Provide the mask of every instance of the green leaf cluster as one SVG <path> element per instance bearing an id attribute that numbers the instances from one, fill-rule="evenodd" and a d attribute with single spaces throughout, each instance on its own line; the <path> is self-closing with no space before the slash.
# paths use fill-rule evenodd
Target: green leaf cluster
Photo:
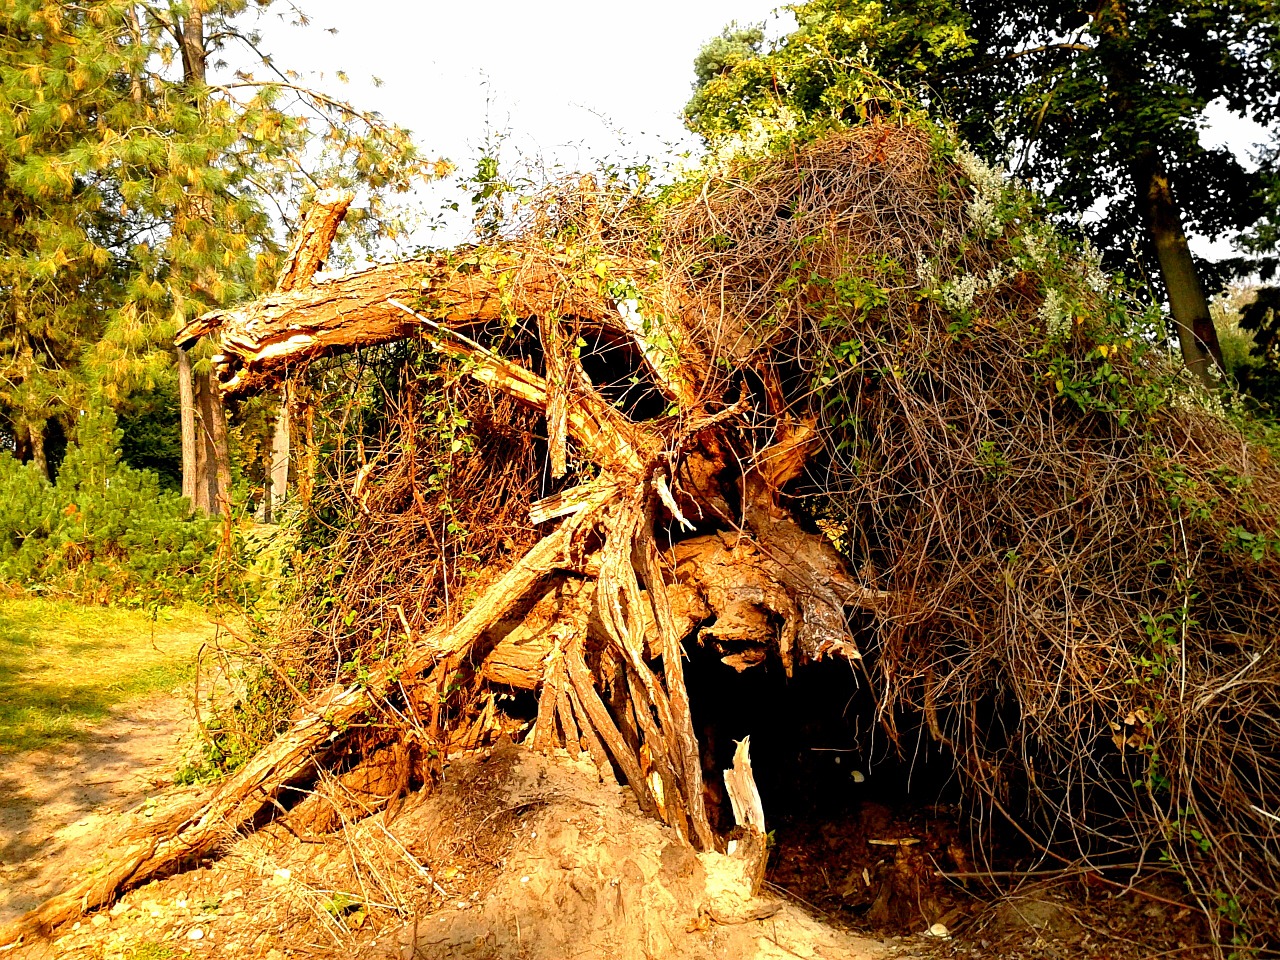
<path id="1" fill-rule="evenodd" d="M 765 44 L 762 30 L 731 27 L 704 47 L 695 62 L 696 89 L 684 112 L 689 127 L 710 141 L 750 128 L 753 122 L 790 112 L 809 122 L 851 122 L 917 106 L 913 91 L 935 64 L 964 58 L 972 45 L 963 13 L 949 0 L 930 0 L 909 4 L 882 3 L 871 0 L 815 0 L 786 7 L 797 17 L 797 30 L 773 44 Z"/>

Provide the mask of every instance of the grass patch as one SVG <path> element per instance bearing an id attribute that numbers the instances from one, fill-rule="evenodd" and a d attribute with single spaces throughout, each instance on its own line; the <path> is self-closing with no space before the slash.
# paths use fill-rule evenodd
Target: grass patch
<path id="1" fill-rule="evenodd" d="M 109 715 L 111 708 L 178 685 L 192 676 L 194 659 L 199 646 L 213 635 L 213 628 L 199 611 L 190 610 L 161 610 L 155 617 L 143 610 L 80 606 L 66 601 L 22 598 L 0 601 L 0 755 L 46 747 L 78 737 Z"/>

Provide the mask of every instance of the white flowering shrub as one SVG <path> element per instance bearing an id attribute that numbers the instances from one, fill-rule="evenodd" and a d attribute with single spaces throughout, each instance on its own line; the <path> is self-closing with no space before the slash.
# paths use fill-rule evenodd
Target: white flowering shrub
<path id="1" fill-rule="evenodd" d="M 1087 238 L 1083 245 L 1082 256 L 1080 262 L 1085 283 L 1094 293 L 1103 294 L 1111 287 L 1112 279 L 1102 268 L 1100 254 Z"/>
<path id="2" fill-rule="evenodd" d="M 1043 270 L 1050 264 L 1054 252 L 1058 246 L 1058 239 L 1055 232 L 1048 223 L 1034 222 L 1027 225 L 1022 232 L 1024 252 L 1019 258 L 1022 265 L 1028 269 Z"/>
<path id="3" fill-rule="evenodd" d="M 938 300 L 950 313 L 963 316 L 970 311 L 977 297 L 994 289 L 1014 273 L 1009 267 L 999 266 L 994 267 L 984 276 L 966 274 L 954 278 L 938 289 Z"/>
<path id="4" fill-rule="evenodd" d="M 1050 288 L 1040 309 L 1038 315 L 1045 328 L 1049 341 L 1063 340 L 1070 335 L 1074 316 L 1073 304 L 1065 294 L 1056 288 Z"/>
<path id="5" fill-rule="evenodd" d="M 769 113 L 753 117 L 745 128 L 730 135 L 719 138 L 714 142 L 707 154 L 698 160 L 680 166 L 677 172 L 683 174 L 702 172 L 708 176 L 719 177 L 727 174 L 734 163 L 740 160 L 768 156 L 779 139 L 794 134 L 799 128 L 802 118 L 795 110 L 785 104 L 776 104 Z"/>
<path id="6" fill-rule="evenodd" d="M 968 148 L 960 147 L 956 153 L 956 161 L 965 175 L 970 181 L 975 195 L 967 206 L 967 213 L 980 235 L 990 238 L 998 237 L 1004 229 L 1000 219 L 999 212 L 1006 185 L 1005 173 L 1002 169 L 990 166 Z"/>

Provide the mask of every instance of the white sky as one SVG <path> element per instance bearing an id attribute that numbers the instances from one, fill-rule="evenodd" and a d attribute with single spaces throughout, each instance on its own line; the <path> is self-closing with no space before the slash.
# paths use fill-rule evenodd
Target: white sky
<path id="1" fill-rule="evenodd" d="M 504 167 L 522 161 L 538 166 L 590 169 L 602 160 L 665 157 L 696 145 L 681 124 L 680 112 L 691 92 L 693 59 L 702 45 L 733 19 L 744 25 L 769 19 L 779 0 L 647 0 L 643 5 L 605 0 L 559 0 L 539 2 L 440 0 L 297 0 L 313 22 L 308 28 L 287 27 L 274 14 L 260 21 L 265 45 L 279 65 L 299 71 L 314 85 L 333 91 L 411 130 L 427 155 L 448 157 L 470 174 L 490 131 L 507 135 L 501 153 Z M 1213 109 L 1205 140 L 1248 148 L 1266 132 Z M 1196 251 L 1214 258 L 1230 254 L 1229 243 L 1193 238 Z M 456 218 L 446 235 L 417 237 L 418 242 L 455 243 L 466 218 Z M 439 204 L 442 192 L 437 188 L 424 197 L 429 207 Z M 351 82 L 338 83 L 335 72 L 346 71 Z M 771 32 L 787 30 L 774 19 Z"/>
<path id="2" fill-rule="evenodd" d="M 695 146 L 679 115 L 692 90 L 692 61 L 703 44 L 734 19 L 743 24 L 766 20 L 780 0 L 648 0 L 642 5 L 583 0 L 547 2 L 402 0 L 297 0 L 312 22 L 305 28 L 286 26 L 273 14 L 259 22 L 264 44 L 279 66 L 299 71 L 315 86 L 332 91 L 411 130 L 425 154 L 453 159 L 464 175 L 472 172 L 490 131 L 508 135 L 500 150 L 504 166 L 521 161 L 576 170 L 594 168 L 600 160 L 662 157 Z M 350 76 L 345 86 L 333 76 L 339 69 Z M 419 238 L 443 244 L 458 237 Z"/>

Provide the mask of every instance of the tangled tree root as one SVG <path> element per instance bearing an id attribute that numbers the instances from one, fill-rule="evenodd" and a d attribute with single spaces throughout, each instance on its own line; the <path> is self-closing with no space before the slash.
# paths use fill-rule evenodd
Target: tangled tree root
<path id="1" fill-rule="evenodd" d="M 932 131 L 910 125 L 872 124 L 705 181 L 684 200 L 659 209 L 587 182 L 555 187 L 514 239 L 308 285 L 295 265 L 278 294 L 194 321 L 181 336 L 218 335 L 226 391 L 253 390 L 324 356 L 412 340 L 380 380 L 359 362 L 355 393 L 377 381 L 383 394 L 339 434 L 325 483 L 326 564 L 341 568 L 324 667 L 307 678 L 293 725 L 212 795 L 165 818 L 101 876 L 83 882 L 1 934 L 52 926 L 216 845 L 285 803 L 284 790 L 315 775 L 369 717 L 401 745 L 427 779 L 447 752 L 475 748 L 519 727 L 499 701 L 520 691 L 537 695 L 527 744 L 590 753 L 602 777 L 620 776 L 642 807 L 696 849 L 716 848 L 682 660 L 683 644 L 701 643 L 738 671 L 773 663 L 788 674 L 826 656 L 857 663 L 891 743 L 916 732 L 947 753 L 980 815 L 1001 811 L 1048 855 L 1117 863 L 1163 855 L 1176 864 L 1218 933 L 1263 943 L 1280 901 L 1280 664 L 1273 624 L 1280 620 L 1280 470 L 1170 367 L 1096 272 L 1037 222 L 1031 203 Z M 318 202 L 293 262 L 319 263 L 341 204 Z M 320 384 L 354 397 L 332 365 Z"/>

